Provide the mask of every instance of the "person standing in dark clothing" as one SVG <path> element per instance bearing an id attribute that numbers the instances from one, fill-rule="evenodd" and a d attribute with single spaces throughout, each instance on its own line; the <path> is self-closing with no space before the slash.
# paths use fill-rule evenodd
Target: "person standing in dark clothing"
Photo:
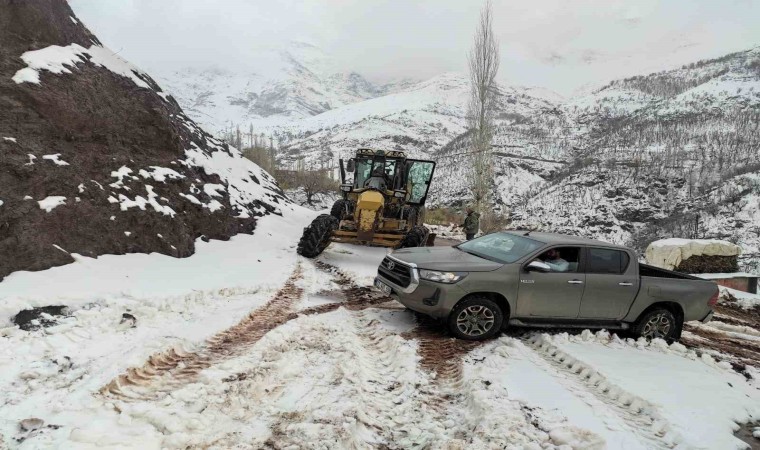
<path id="1" fill-rule="evenodd" d="M 474 238 L 474 236 L 478 233 L 479 229 L 479 213 L 475 212 L 471 206 L 469 206 L 465 209 L 467 214 L 463 225 L 461 226 L 463 227 L 468 241 Z"/>

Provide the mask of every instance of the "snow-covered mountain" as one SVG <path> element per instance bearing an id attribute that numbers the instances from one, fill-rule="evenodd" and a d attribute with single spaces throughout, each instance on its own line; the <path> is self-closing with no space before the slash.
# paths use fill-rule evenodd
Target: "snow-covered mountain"
<path id="1" fill-rule="evenodd" d="M 760 47 L 715 59 L 692 63 L 677 69 L 623 79 L 568 99 L 541 88 L 500 86 L 494 149 L 494 198 L 497 209 L 512 217 L 516 226 L 532 226 L 585 234 L 630 244 L 670 233 L 729 238 L 742 242 L 749 253 L 758 251 L 757 231 L 751 231 L 758 207 L 755 177 L 760 147 Z M 412 156 L 433 158 L 440 163 L 430 198 L 432 205 L 459 205 L 467 200 L 468 155 L 465 116 L 469 85 L 466 75 L 446 73 L 421 82 L 407 82 L 390 86 L 374 86 L 358 75 L 329 77 L 329 59 L 313 47 L 299 47 L 302 53 L 292 52 L 283 78 L 268 82 L 268 92 L 278 90 L 277 102 L 270 102 L 260 89 L 250 102 L 230 108 L 226 119 L 274 138 L 279 144 L 279 163 L 286 167 L 301 159 L 311 166 L 328 166 L 363 146 L 407 151 Z M 204 110 L 211 116 L 226 108 L 211 105 Z M 227 91 L 251 92 L 256 90 L 238 88 Z M 195 108 L 184 99 L 186 110 Z"/>
<path id="2" fill-rule="evenodd" d="M 564 152 L 567 163 L 557 174 L 534 186 L 510 203 L 512 214 L 519 224 L 602 237 L 640 247 L 655 238 L 671 235 L 726 238 L 743 244 L 746 253 L 760 252 L 760 183 L 760 163 L 760 47 L 713 60 L 696 62 L 675 70 L 619 80 L 587 96 L 572 99 L 561 106 L 561 113 L 572 123 L 571 146 Z"/>
<path id="3" fill-rule="evenodd" d="M 263 124 L 275 124 L 313 116 L 338 107 L 351 104 L 386 94 L 411 83 L 407 80 L 386 84 L 374 84 L 355 72 L 343 72 L 336 70 L 333 60 L 316 46 L 302 42 L 292 42 L 284 48 L 269 50 L 260 56 L 261 69 L 241 72 L 219 67 L 189 67 L 172 72 L 159 74 L 158 81 L 183 105 L 189 116 L 213 133 L 218 133 L 228 127 L 243 126 L 246 130 L 250 123 Z"/>

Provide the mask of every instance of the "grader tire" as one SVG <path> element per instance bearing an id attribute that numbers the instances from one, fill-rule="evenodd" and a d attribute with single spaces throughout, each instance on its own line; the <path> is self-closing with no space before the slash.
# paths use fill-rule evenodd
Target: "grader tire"
<path id="1" fill-rule="evenodd" d="M 342 220 L 349 214 L 351 203 L 349 200 L 344 199 L 336 200 L 331 209 L 330 214 L 332 216 L 339 220 Z"/>
<path id="2" fill-rule="evenodd" d="M 407 223 L 413 227 L 418 225 L 422 225 L 424 218 L 424 211 L 422 207 L 416 206 L 412 206 L 408 205 L 403 207 L 402 213 L 403 217 L 407 222 Z"/>
<path id="3" fill-rule="evenodd" d="M 302 236 L 298 244 L 297 251 L 298 254 L 308 258 L 313 258 L 321 254 L 330 243 L 330 239 L 334 231 L 338 228 L 339 222 L 336 218 L 329 214 L 322 214 L 315 219 L 310 225 L 305 228 Z"/>
<path id="4" fill-rule="evenodd" d="M 429 234 L 429 230 L 423 226 L 414 226 L 403 238 L 400 243 L 399 248 L 405 248 L 425 246 L 427 238 Z"/>

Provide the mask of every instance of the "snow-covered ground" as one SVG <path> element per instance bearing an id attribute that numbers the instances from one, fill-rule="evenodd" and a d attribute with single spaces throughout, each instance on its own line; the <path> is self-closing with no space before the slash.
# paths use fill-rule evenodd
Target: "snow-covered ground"
<path id="1" fill-rule="evenodd" d="M 199 242 L 196 254 L 183 260 L 155 254 L 78 258 L 75 263 L 41 272 L 13 274 L 0 284 L 0 377 L 0 442 L 11 448 L 393 448 L 599 448 L 622 449 L 677 448 L 742 448 L 743 443 L 732 436 L 739 424 L 760 418 L 760 391 L 716 351 L 710 356 L 698 346 L 628 340 L 608 333 L 552 334 L 515 330 L 481 345 L 451 339 L 436 325 L 422 320 L 368 288 L 386 249 L 334 244 L 316 261 L 300 258 L 293 250 L 303 227 L 318 213 L 293 206 L 261 219 L 253 236 L 239 235 L 227 242 Z M 25 332 L 10 325 L 10 317 L 22 308 L 54 304 L 70 306 L 70 315 L 51 328 Z M 758 326 L 740 327 L 719 321 L 710 324 L 712 332 L 758 337 Z M 20 430 L 20 420 L 38 418 L 24 423 L 31 431 Z M 135 317 L 137 322 L 122 319 L 125 312 Z"/>

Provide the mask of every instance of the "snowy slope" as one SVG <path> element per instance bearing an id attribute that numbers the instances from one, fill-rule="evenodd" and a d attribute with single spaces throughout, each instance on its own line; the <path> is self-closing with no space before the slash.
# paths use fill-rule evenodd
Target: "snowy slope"
<path id="1" fill-rule="evenodd" d="M 176 98 L 190 116 L 210 132 L 217 134 L 226 128 L 241 126 L 246 133 L 252 123 L 258 134 L 264 124 L 287 122 L 316 115 L 344 105 L 355 103 L 390 92 L 399 87 L 395 84 L 379 85 L 373 84 L 357 73 L 336 71 L 332 59 L 316 46 L 302 42 L 292 42 L 287 46 L 278 50 L 272 49 L 260 56 L 259 61 L 264 61 L 261 66 L 254 70 L 239 72 L 219 67 L 202 68 L 189 67 L 172 72 L 159 74 L 157 81 Z M 398 85 L 402 86 L 407 82 L 401 81 Z"/>

